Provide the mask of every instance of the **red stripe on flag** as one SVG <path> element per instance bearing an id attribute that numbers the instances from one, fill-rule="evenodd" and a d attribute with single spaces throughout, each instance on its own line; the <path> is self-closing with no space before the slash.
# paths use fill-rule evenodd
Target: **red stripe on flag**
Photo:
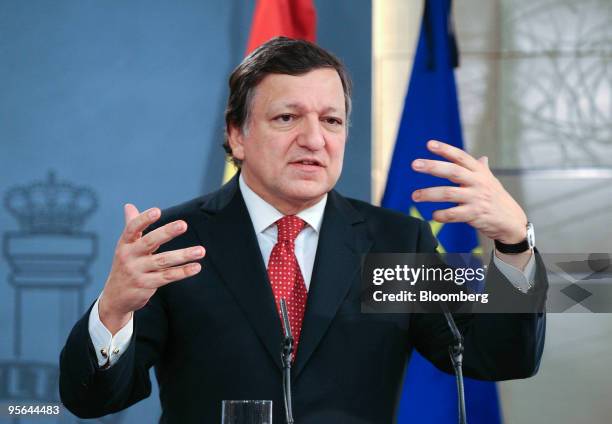
<path id="1" fill-rule="evenodd" d="M 316 10 L 311 0 L 258 0 L 255 7 L 251 30 L 246 53 L 247 55 L 260 45 L 274 37 L 279 36 L 286 36 L 291 38 L 302 39 L 314 42 L 316 38 Z"/>

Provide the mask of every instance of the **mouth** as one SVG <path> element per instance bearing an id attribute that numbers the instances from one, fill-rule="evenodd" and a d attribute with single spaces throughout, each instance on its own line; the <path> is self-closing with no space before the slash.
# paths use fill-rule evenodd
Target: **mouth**
<path id="1" fill-rule="evenodd" d="M 290 162 L 291 165 L 296 165 L 301 167 L 316 168 L 324 168 L 324 166 L 321 162 L 316 159 L 312 158 L 313 159 L 306 158 L 304 159 L 300 159 Z"/>

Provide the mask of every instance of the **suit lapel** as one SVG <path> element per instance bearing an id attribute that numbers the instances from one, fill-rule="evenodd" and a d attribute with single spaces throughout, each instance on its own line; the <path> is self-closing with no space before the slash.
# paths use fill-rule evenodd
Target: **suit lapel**
<path id="1" fill-rule="evenodd" d="M 280 370 L 281 324 L 274 305 L 274 299 L 251 220 L 239 189 L 236 177 L 203 204 L 202 208 L 208 216 L 208 222 L 196 222 L 192 224 L 203 240 L 207 240 L 207 257 L 222 278 L 246 316 L 248 321 Z"/>
<path id="2" fill-rule="evenodd" d="M 315 262 L 307 302 L 300 341 L 294 369 L 294 379 L 298 377 L 324 335 L 336 314 L 337 310 L 347 294 L 356 274 L 360 268 L 361 254 L 368 251 L 372 243 L 368 238 L 362 216 L 342 197 L 333 190 L 329 194 L 319 238 Z"/>

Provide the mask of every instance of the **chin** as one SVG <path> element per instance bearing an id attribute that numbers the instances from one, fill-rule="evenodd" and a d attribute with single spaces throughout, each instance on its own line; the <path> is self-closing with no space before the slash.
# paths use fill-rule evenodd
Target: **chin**
<path id="1" fill-rule="evenodd" d="M 330 190 L 324 185 L 320 184 L 304 184 L 299 187 L 291 187 L 288 191 L 289 197 L 301 201 L 306 201 L 317 200 L 322 196 Z"/>

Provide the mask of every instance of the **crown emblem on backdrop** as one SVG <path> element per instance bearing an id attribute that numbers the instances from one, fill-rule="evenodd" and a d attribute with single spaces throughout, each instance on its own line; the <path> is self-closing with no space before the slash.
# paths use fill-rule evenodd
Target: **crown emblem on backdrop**
<path id="1" fill-rule="evenodd" d="M 10 212 L 18 221 L 22 231 L 33 233 L 58 234 L 70 234 L 79 232 L 83 226 L 85 221 L 95 210 L 97 206 L 96 197 L 92 190 L 84 187 L 78 187 L 67 182 L 58 181 L 54 171 L 49 171 L 46 181 L 38 181 L 28 185 L 16 187 L 8 191 L 5 197 L 5 205 Z"/>

